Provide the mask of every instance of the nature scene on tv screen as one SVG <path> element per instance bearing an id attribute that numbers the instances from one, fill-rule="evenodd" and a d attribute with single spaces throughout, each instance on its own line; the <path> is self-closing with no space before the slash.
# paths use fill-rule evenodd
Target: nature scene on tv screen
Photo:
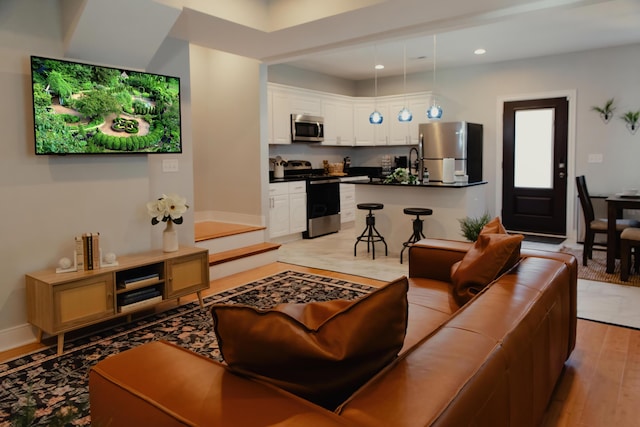
<path id="1" fill-rule="evenodd" d="M 36 154 L 115 154 L 138 153 L 181 153 L 180 102 L 180 78 L 31 56 Z"/>

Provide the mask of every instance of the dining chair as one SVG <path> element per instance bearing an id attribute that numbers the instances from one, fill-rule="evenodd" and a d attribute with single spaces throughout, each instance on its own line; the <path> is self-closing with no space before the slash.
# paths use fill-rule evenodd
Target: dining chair
<path id="1" fill-rule="evenodd" d="M 594 211 L 587 187 L 585 175 L 575 177 L 580 201 L 584 216 L 585 230 L 583 249 L 583 255 L 582 262 L 583 266 L 587 266 L 587 259 L 592 259 L 592 253 L 594 242 L 595 234 L 607 234 L 607 218 L 595 218 Z M 640 222 L 634 220 L 624 219 L 616 219 L 616 230 L 619 235 L 626 228 L 634 226 L 640 227 Z"/>
<path id="2" fill-rule="evenodd" d="M 631 268 L 631 259 L 633 255 L 634 261 L 633 265 L 635 272 L 638 272 L 640 268 L 640 228 L 634 227 L 628 227 L 622 231 L 620 236 L 621 248 L 621 266 L 620 279 L 623 281 L 628 281 L 629 275 Z"/>

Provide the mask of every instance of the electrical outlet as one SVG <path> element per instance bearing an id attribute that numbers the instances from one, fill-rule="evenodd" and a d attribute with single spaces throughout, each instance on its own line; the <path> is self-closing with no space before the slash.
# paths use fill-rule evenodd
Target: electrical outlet
<path id="1" fill-rule="evenodd" d="M 162 162 L 162 171 L 165 172 L 178 172 L 179 170 L 179 166 L 178 159 L 163 159 Z"/>

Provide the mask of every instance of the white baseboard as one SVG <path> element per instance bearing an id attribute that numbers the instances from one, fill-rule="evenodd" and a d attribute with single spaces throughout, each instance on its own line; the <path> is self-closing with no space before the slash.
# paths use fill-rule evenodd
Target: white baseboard
<path id="1" fill-rule="evenodd" d="M 34 332 L 34 328 L 29 324 L 25 324 L 19 326 L 8 328 L 9 329 L 0 330 L 0 351 L 4 351 L 16 348 L 25 345 L 37 342 L 37 337 Z"/>

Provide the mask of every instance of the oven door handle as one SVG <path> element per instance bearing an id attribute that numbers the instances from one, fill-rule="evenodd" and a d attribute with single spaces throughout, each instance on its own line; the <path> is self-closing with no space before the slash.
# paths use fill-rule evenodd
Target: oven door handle
<path id="1" fill-rule="evenodd" d="M 328 179 L 326 180 L 311 180 L 309 181 L 309 185 L 330 184 L 331 183 L 338 183 L 341 181 L 338 179 Z"/>

